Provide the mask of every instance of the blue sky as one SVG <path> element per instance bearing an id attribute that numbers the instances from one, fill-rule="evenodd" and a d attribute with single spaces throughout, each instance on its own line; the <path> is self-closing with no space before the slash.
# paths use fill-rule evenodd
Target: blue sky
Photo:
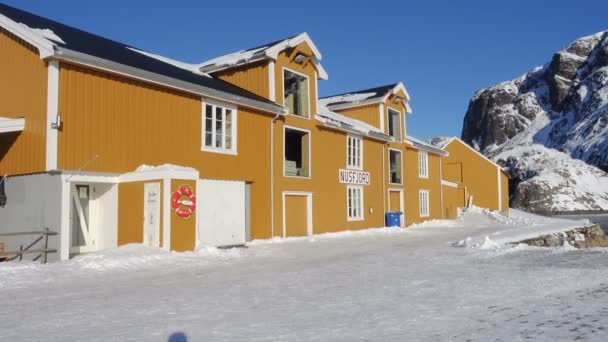
<path id="1" fill-rule="evenodd" d="M 440 135 L 460 135 L 463 117 L 470 98 L 477 89 L 519 76 L 535 66 L 548 62 L 554 52 L 576 38 L 608 29 L 608 1 L 591 0 L 587 1 L 477 1 L 322 1 L 310 0 L 302 2 L 270 1 L 208 1 L 186 0 L 160 1 L 115 0 L 93 1 L 62 1 L 18 0 L 5 3 L 100 35 L 183 61 L 196 62 L 307 31 L 323 54 L 322 62 L 329 74 L 329 80 L 320 82 L 319 96 L 324 96 L 391 83 L 401 80 L 409 90 L 414 113 L 408 117 L 408 133 L 424 139 Z"/>

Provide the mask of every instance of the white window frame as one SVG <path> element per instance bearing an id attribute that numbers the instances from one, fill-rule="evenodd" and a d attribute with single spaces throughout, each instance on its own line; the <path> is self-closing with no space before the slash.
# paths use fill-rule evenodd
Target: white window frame
<path id="1" fill-rule="evenodd" d="M 206 99 L 203 99 L 202 104 L 202 115 L 201 113 L 202 123 L 201 125 L 202 129 L 201 151 L 225 154 L 236 155 L 238 154 L 237 150 L 238 120 L 238 111 L 236 106 L 231 104 L 223 103 L 218 102 Z M 216 135 L 215 127 L 216 117 L 216 108 L 222 108 L 222 130 L 224 138 L 226 134 L 226 123 L 225 118 L 227 109 L 232 111 L 232 142 L 231 140 L 232 147 L 228 149 L 224 147 L 207 146 L 205 143 L 206 137 L 206 109 L 207 105 L 212 106 L 212 111 L 213 115 L 212 122 L 212 143 L 214 146 Z M 225 146 L 225 138 L 222 141 L 222 146 Z"/>
<path id="2" fill-rule="evenodd" d="M 398 149 L 390 148 L 389 147 L 389 151 L 388 162 L 389 162 L 388 169 L 388 176 L 389 184 L 402 185 L 404 181 L 403 158 L 403 151 Z M 400 161 L 401 165 L 400 170 L 401 170 L 400 181 L 401 182 L 397 183 L 392 182 L 391 178 L 390 161 L 390 153 L 391 151 L 395 151 L 400 153 L 401 156 Z"/>
<path id="3" fill-rule="evenodd" d="M 363 139 L 357 136 L 351 135 L 347 135 L 346 140 L 346 161 L 347 169 L 363 170 Z M 356 142 L 358 150 L 358 155 L 351 156 L 351 151 L 354 151 L 350 148 L 351 144 L 351 141 Z M 358 163 L 352 161 L 357 161 L 357 156 L 358 158 Z"/>
<path id="4" fill-rule="evenodd" d="M 311 179 L 312 177 L 312 134 L 310 130 L 299 128 L 292 126 L 284 125 L 283 130 L 283 151 L 282 155 L 283 167 L 283 177 L 289 178 L 304 179 Z M 285 162 L 286 158 L 285 154 L 286 150 L 286 131 L 287 129 L 299 131 L 308 133 L 309 135 L 308 157 L 309 157 L 308 163 L 309 167 L 308 177 L 298 176 L 290 176 L 286 175 Z"/>
<path id="5" fill-rule="evenodd" d="M 427 190 L 420 190 L 419 193 L 419 216 L 422 217 L 429 217 L 430 215 L 430 208 L 429 191 Z"/>
<path id="6" fill-rule="evenodd" d="M 391 111 L 398 113 L 397 117 L 399 121 L 396 125 L 399 131 L 399 135 L 400 139 L 396 141 L 403 141 L 405 137 L 403 136 L 402 127 L 403 126 L 401 121 L 402 115 L 401 111 L 398 110 L 387 106 L 387 131 L 388 135 L 394 138 L 390 133 L 390 121 Z"/>
<path id="7" fill-rule="evenodd" d="M 418 164 L 419 178 L 423 178 L 427 179 L 429 178 L 428 171 L 428 153 L 424 151 L 419 151 L 418 154 Z"/>
<path id="8" fill-rule="evenodd" d="M 307 116 L 302 116 L 291 113 L 288 113 L 288 115 L 308 120 L 310 120 L 312 115 L 312 111 L 310 93 L 311 84 L 309 76 L 303 73 L 294 70 L 287 67 L 282 67 L 281 76 L 282 83 L 281 92 L 282 92 L 281 101 L 282 105 L 286 108 L 285 103 L 285 71 L 288 71 L 306 78 L 308 82 L 308 91 L 307 97 L 308 95 L 308 112 Z"/>
<path id="9" fill-rule="evenodd" d="M 364 190 L 362 186 L 352 186 L 350 185 L 346 187 L 346 203 L 347 221 L 360 221 L 364 220 Z M 354 207 L 354 215 L 351 216 L 350 204 L 351 204 L 350 196 L 351 192 L 353 193 L 358 192 L 360 196 L 356 199 L 359 199 L 359 205 L 358 212 L 356 207 Z"/>

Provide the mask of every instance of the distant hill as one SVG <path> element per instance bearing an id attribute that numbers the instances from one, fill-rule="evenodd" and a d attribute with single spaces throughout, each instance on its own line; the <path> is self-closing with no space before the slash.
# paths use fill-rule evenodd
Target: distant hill
<path id="1" fill-rule="evenodd" d="M 534 69 L 519 78 L 479 90 L 470 101 L 463 125 L 462 136 L 463 140 L 507 169 L 511 176 L 511 206 L 540 212 L 541 211 L 608 210 L 608 145 L 608 30 L 576 40 L 555 54 L 549 63 Z"/>

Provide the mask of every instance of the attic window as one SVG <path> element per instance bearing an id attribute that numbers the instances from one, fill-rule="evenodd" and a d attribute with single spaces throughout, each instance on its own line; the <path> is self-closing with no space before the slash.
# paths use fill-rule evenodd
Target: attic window
<path id="1" fill-rule="evenodd" d="M 388 112 L 389 135 L 393 137 L 396 141 L 401 141 L 401 125 L 400 121 L 401 113 L 397 111 L 390 108 L 389 107 Z"/>
<path id="2" fill-rule="evenodd" d="M 289 113 L 298 116 L 308 118 L 309 116 L 309 80 L 307 76 L 294 72 L 290 70 L 284 69 L 284 106 L 288 108 Z"/>

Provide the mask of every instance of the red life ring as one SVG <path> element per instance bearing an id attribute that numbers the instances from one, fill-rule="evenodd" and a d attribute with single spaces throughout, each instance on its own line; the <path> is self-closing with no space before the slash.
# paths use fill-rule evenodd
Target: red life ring
<path id="1" fill-rule="evenodd" d="M 172 208 L 179 217 L 184 218 L 189 218 L 194 212 L 196 208 L 196 197 L 193 192 L 189 185 L 181 185 L 177 191 L 173 192 L 171 200 L 171 204 Z M 181 200 L 182 196 L 187 196 L 189 199 Z"/>

